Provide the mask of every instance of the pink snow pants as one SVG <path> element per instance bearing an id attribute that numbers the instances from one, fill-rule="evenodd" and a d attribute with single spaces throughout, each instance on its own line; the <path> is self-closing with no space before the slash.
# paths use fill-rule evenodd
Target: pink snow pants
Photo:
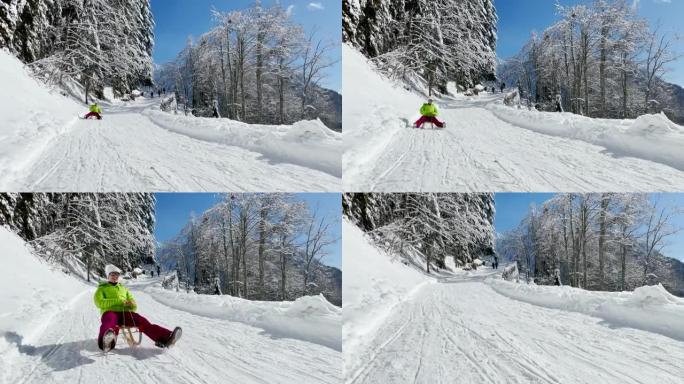
<path id="1" fill-rule="evenodd" d="M 89 113 L 85 115 L 85 119 L 88 119 L 92 117 L 96 117 L 99 121 L 100 120 L 102 119 L 101 115 L 96 112 L 89 112 Z"/>
<path id="2" fill-rule="evenodd" d="M 134 312 L 118 312 L 108 311 L 103 314 L 101 318 L 101 325 L 98 338 L 98 345 L 100 349 L 103 349 L 103 337 L 107 330 L 113 329 L 118 337 L 119 326 L 124 325 L 124 320 L 126 326 L 136 326 L 144 334 L 154 341 L 166 341 L 171 335 L 171 331 L 156 324 L 152 324 L 144 317 Z"/>
<path id="3" fill-rule="evenodd" d="M 430 122 L 434 124 L 438 127 L 441 128 L 443 127 L 443 123 L 439 121 L 436 117 L 428 116 L 421 116 L 421 118 L 415 122 L 415 126 L 422 129 L 422 125 L 427 122 Z"/>

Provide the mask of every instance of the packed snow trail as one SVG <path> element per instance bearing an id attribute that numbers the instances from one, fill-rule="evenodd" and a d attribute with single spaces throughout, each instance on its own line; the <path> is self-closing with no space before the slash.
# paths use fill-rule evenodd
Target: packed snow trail
<path id="1" fill-rule="evenodd" d="M 347 383 L 527 383 L 680 383 L 684 373 L 684 343 L 661 335 L 629 328 L 616 327 L 600 319 L 572 312 L 543 308 L 504 297 L 482 282 L 484 276 L 467 279 L 458 278 L 446 283 L 427 284 L 409 300 L 397 307 L 374 337 L 372 346 L 364 354 L 354 357 L 360 364 L 355 371 L 346 373 Z"/>
<path id="2" fill-rule="evenodd" d="M 399 129 L 376 158 L 369 162 L 368 166 L 349 178 L 345 172 L 345 185 L 352 190 L 377 191 L 444 191 L 461 192 L 489 190 L 505 191 L 635 191 L 665 191 L 684 186 L 684 172 L 662 164 L 635 158 L 619 158 L 607 153 L 604 148 L 581 141 L 545 135 L 511 125 L 497 118 L 493 113 L 482 107 L 454 104 L 442 107 L 440 116 L 449 125 L 444 129 L 431 129 L 428 123 L 424 129 Z"/>
<path id="3" fill-rule="evenodd" d="M 99 314 L 92 301 L 93 290 L 85 291 L 69 303 L 65 303 L 62 312 L 57 314 L 31 342 L 25 342 L 17 333 L 5 333 L 4 337 L 9 342 L 18 346 L 20 357 L 3 372 L 5 383 L 101 383 L 115 381 L 129 383 L 317 383 L 339 383 L 341 375 L 341 352 L 320 345 L 294 339 L 278 338 L 260 329 L 243 324 L 199 316 L 162 305 L 139 289 L 158 280 L 152 280 L 145 283 L 126 283 L 136 299 L 140 313 L 152 322 L 170 328 L 177 326 L 183 327 L 183 336 L 173 348 L 166 350 L 155 347 L 150 339 L 144 336 L 140 347 L 130 348 L 120 335 L 115 349 L 104 356 L 97 346 L 96 338 L 99 327 Z"/>
<path id="4" fill-rule="evenodd" d="M 51 141 L 30 165 L 4 187 L 5 191 L 47 191 L 51 192 L 68 191 L 216 191 L 220 190 L 243 191 L 337 191 L 340 187 L 340 178 L 318 170 L 275 160 L 256 152 L 239 147 L 199 140 L 167 130 L 140 112 L 148 108 L 158 109 L 161 99 L 142 99 L 129 105 L 105 107 L 103 120 L 74 120 L 72 127 Z"/>

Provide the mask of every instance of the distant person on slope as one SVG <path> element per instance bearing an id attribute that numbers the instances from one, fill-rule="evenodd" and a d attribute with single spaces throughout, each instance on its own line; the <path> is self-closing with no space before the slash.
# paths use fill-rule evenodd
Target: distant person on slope
<path id="1" fill-rule="evenodd" d="M 438 110 L 435 104 L 433 104 L 433 99 L 431 98 L 420 108 L 421 118 L 415 122 L 415 128 L 422 128 L 423 124 L 427 122 L 430 122 L 441 128 L 445 127 L 445 123 L 438 120 L 436 116 L 438 115 Z"/>
<path id="2" fill-rule="evenodd" d="M 85 119 L 88 119 L 92 117 L 96 117 L 99 120 L 103 119 L 102 118 L 101 113 L 102 115 L 102 111 L 99 105 L 95 102 L 92 103 L 89 108 L 89 113 L 85 115 Z"/>
<path id="3" fill-rule="evenodd" d="M 561 95 L 557 93 L 556 98 L 556 102 L 555 111 L 558 112 L 565 112 L 563 111 Z"/>
<path id="4" fill-rule="evenodd" d="M 502 94 L 505 88 L 505 84 L 503 81 L 502 84 L 501 83 L 500 87 L 501 92 Z"/>
<path id="5" fill-rule="evenodd" d="M 118 282 L 121 272 L 116 266 L 110 264 L 105 267 L 105 272 L 107 276 L 107 281 L 100 283 L 95 293 L 94 298 L 95 305 L 99 308 L 101 315 L 101 325 L 98 338 L 98 345 L 101 350 L 108 351 L 114 348 L 119 329 L 123 325 L 137 327 L 143 333 L 154 341 L 156 346 L 163 348 L 170 347 L 180 338 L 182 331 L 180 327 L 176 327 L 173 332 L 158 325 L 152 324 L 145 318 L 135 312 L 137 308 L 135 300 L 128 289 Z"/>

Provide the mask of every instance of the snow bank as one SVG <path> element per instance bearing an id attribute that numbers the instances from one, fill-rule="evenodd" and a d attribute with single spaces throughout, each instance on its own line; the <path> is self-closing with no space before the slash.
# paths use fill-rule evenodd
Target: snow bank
<path id="1" fill-rule="evenodd" d="M 343 282 L 343 320 L 342 332 L 345 360 L 345 373 L 354 372 L 365 360 L 368 347 L 372 342 L 372 336 L 390 314 L 394 307 L 408 299 L 427 283 L 433 280 L 376 248 L 359 228 L 345 219 L 343 223 L 343 268 L 345 275 Z"/>
<path id="2" fill-rule="evenodd" d="M 6 367 L 19 355 L 17 344 L 31 344 L 49 325 L 52 318 L 63 311 L 69 311 L 72 304 L 85 294 L 93 291 L 90 287 L 70 277 L 59 270 L 50 266 L 34 255 L 24 241 L 5 227 L 0 227 L 0 255 L 2 255 L 2 276 L 0 280 L 0 366 Z"/>
<path id="3" fill-rule="evenodd" d="M 147 116 L 156 124 L 170 131 L 188 136 L 200 140 L 233 146 L 237 146 L 260 153 L 274 162 L 295 164 L 322 171 L 337 177 L 342 177 L 342 135 L 326 127 L 320 120 L 310 121 L 300 121 L 291 126 L 283 125 L 278 126 L 250 124 L 225 119 L 203 118 L 171 114 L 156 110 L 146 110 L 142 113 Z"/>
<path id="4" fill-rule="evenodd" d="M 661 163 L 684 171 L 684 128 L 670 121 L 664 114 L 646 115 L 641 116 L 634 120 L 622 120 L 590 118 L 570 113 L 559 113 L 541 112 L 510 108 L 500 104 L 491 104 L 487 107 L 500 119 L 511 124 L 540 133 L 579 140 L 604 147 L 616 156 L 634 157 Z"/>
<path id="5" fill-rule="evenodd" d="M 567 286 L 559 287 L 518 284 L 505 281 L 488 279 L 488 283 L 494 290 L 503 295 L 524 302 L 545 307 L 582 313 L 605 320 L 612 327 L 629 327 L 659 334 L 679 340 L 684 341 L 684 299 L 677 298 L 666 291 L 661 285 L 640 287 L 633 292 L 593 292 Z"/>
<path id="6" fill-rule="evenodd" d="M 54 137 L 67 131 L 84 109 L 72 100 L 52 91 L 31 76 L 27 68 L 16 58 L 4 49 L 0 49 L 0 83 L 2 87 L 0 94 L 0 189 L 5 191 L 11 189 L 12 182 L 18 177 L 22 169 L 36 158 Z"/>
<path id="7" fill-rule="evenodd" d="M 316 296 L 301 297 L 293 302 L 270 302 L 252 301 L 230 296 L 202 295 L 194 293 L 178 292 L 166 290 L 157 285 L 146 288 L 145 292 L 161 303 L 170 307 L 202 316 L 243 323 L 262 329 L 273 336 L 278 337 L 298 339 L 326 346 L 339 351 L 343 350 L 340 332 L 342 310 L 328 302 L 322 295 Z"/>
<path id="8" fill-rule="evenodd" d="M 397 131 L 404 129 L 419 117 L 417 112 L 424 101 L 418 96 L 379 74 L 362 54 L 348 44 L 344 44 L 342 51 L 344 64 L 343 69 L 343 82 L 344 96 L 343 100 L 344 142 L 344 151 L 343 160 L 345 184 L 351 185 L 358 172 L 368 166 L 369 162 L 385 148 Z"/>

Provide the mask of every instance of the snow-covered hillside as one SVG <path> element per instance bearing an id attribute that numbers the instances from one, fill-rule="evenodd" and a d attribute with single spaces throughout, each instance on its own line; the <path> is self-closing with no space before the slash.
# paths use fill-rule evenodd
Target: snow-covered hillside
<path id="1" fill-rule="evenodd" d="M 343 86 L 346 91 L 344 102 L 344 186 L 347 191 L 436 191 L 467 192 L 487 190 L 506 191 L 665 191 L 684 188 L 684 158 L 679 150 L 684 142 L 684 128 L 668 121 L 662 116 L 652 115 L 633 120 L 598 120 L 570 114 L 559 114 L 520 110 L 503 106 L 503 94 L 482 93 L 479 97 L 449 96 L 437 101 L 441 118 L 447 121 L 447 128 L 442 130 L 409 128 L 417 118 L 423 98 L 384 78 L 375 71 L 363 55 L 348 45 L 343 45 L 344 69 Z"/>
<path id="2" fill-rule="evenodd" d="M 341 135 L 328 129 L 319 121 L 299 122 L 292 126 L 269 126 L 249 125 L 225 119 L 220 120 L 171 115 L 159 112 L 161 99 L 141 98 L 134 102 L 103 103 L 104 118 L 100 121 L 79 119 L 87 110 L 84 106 L 47 88 L 31 78 L 22 63 L 5 51 L 0 51 L 0 83 L 4 85 L 0 98 L 0 189 L 7 191 L 205 191 L 209 190 L 258 191 L 338 191 L 341 183 Z"/>
<path id="3" fill-rule="evenodd" d="M 159 280 L 146 278 L 125 282 L 136 298 L 139 312 L 153 322 L 167 327 L 182 326 L 184 337 L 170 350 L 156 348 L 146 336 L 138 348 L 130 348 L 121 339 L 114 351 L 105 356 L 97 347 L 96 338 L 99 325 L 99 313 L 91 300 L 95 287 L 52 268 L 35 257 L 21 239 L 5 228 L 0 228 L 0 250 L 3 266 L 3 277 L 0 281 L 0 377 L 0 383 L 90 383 L 110 381 L 137 383 L 340 383 L 342 358 L 340 337 L 341 311 L 318 297 L 306 297 L 294 302 L 262 303 L 164 291 L 159 286 Z"/>
<path id="4" fill-rule="evenodd" d="M 392 309 L 408 298 L 423 285 L 431 281 L 428 277 L 397 259 L 391 260 L 390 256 L 374 247 L 359 228 L 345 219 L 343 223 L 343 268 L 345 275 L 343 282 L 343 338 L 345 357 L 345 374 L 348 378 L 358 367 L 360 363 L 366 361 L 372 351 L 368 344 L 372 341 L 374 335 Z"/>
<path id="5" fill-rule="evenodd" d="M 680 363 L 684 357 L 684 341 L 678 337 L 682 324 L 671 323 L 672 316 L 684 317 L 683 301 L 665 293 L 658 287 L 643 288 L 632 293 L 598 293 L 566 288 L 525 286 L 500 281 L 500 270 L 483 267 L 471 272 L 459 271 L 453 277 L 434 280 L 393 261 L 391 256 L 378 251 L 353 224 L 345 223 L 344 232 L 345 267 L 344 294 L 344 318 L 345 382 L 350 383 L 476 383 L 679 383 L 684 372 Z M 605 313 L 621 314 L 620 321 L 573 308 L 574 303 L 586 303 L 586 309 L 597 303 L 596 297 L 602 297 Z M 652 313 L 667 313 L 669 317 L 656 319 Z M 629 323 L 639 317 L 643 324 Z M 550 305 L 569 301 L 567 306 Z M 669 326 L 669 334 L 660 326 Z"/>

